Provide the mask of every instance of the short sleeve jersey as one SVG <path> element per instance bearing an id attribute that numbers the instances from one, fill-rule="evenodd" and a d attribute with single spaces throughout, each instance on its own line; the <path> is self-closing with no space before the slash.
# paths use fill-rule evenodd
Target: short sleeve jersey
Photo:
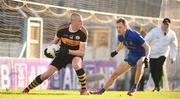
<path id="1" fill-rule="evenodd" d="M 78 50 L 80 45 L 80 42 L 87 42 L 87 34 L 81 30 L 81 29 L 76 32 L 70 32 L 69 30 L 69 26 L 68 26 L 64 28 L 59 30 L 57 33 L 57 37 L 61 39 L 60 40 L 61 46 L 65 46 L 70 49 L 73 50 Z"/>
<path id="2" fill-rule="evenodd" d="M 137 55 L 145 55 L 145 50 L 142 46 L 143 43 L 144 45 L 145 39 L 144 41 L 143 37 L 140 35 L 141 34 L 136 31 L 134 31 L 130 29 L 128 29 L 125 34 L 125 36 L 119 35 L 118 36 L 118 40 L 121 42 L 128 48 L 129 52 L 129 53 L 133 53 Z"/>

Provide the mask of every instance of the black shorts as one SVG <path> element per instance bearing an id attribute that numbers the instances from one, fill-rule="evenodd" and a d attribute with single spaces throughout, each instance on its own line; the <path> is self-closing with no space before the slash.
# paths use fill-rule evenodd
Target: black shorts
<path id="1" fill-rule="evenodd" d="M 59 70 L 62 68 L 65 68 L 67 64 L 72 64 L 72 61 L 74 57 L 81 57 L 79 58 L 84 59 L 82 57 L 73 55 L 65 54 L 67 55 L 62 55 L 55 57 L 52 61 L 50 65 L 54 66 L 55 67 Z"/>

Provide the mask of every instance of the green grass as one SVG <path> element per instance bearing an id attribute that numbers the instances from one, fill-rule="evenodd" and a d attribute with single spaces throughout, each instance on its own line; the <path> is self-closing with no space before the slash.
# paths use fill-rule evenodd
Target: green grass
<path id="1" fill-rule="evenodd" d="M 95 95 L 81 96 L 79 95 L 79 91 L 73 91 L 55 90 L 33 90 L 28 94 L 23 94 L 22 95 L 21 90 L 0 90 L 0 99 L 180 99 L 180 92 L 138 92 L 133 96 L 128 96 L 126 91 L 108 91 L 106 92 L 102 95 Z"/>

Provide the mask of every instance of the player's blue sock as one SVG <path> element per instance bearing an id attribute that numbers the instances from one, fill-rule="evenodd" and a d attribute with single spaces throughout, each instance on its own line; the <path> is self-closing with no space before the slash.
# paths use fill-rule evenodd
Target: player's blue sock
<path id="1" fill-rule="evenodd" d="M 138 88 L 138 84 L 134 84 L 132 87 L 132 89 L 137 89 Z"/>
<path id="2" fill-rule="evenodd" d="M 105 89 L 103 88 L 98 92 L 101 94 L 105 92 Z"/>

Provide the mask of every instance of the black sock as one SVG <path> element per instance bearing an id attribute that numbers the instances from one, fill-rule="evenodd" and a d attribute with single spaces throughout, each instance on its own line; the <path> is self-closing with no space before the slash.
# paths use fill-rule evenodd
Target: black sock
<path id="1" fill-rule="evenodd" d="M 30 90 L 36 87 L 42 83 L 43 82 L 40 78 L 40 75 L 38 76 L 28 85 L 27 89 Z"/>
<path id="2" fill-rule="evenodd" d="M 87 88 L 86 85 L 86 77 L 85 72 L 83 68 L 82 68 L 78 70 L 76 70 L 76 73 L 78 77 L 79 81 L 81 85 L 82 90 L 83 89 L 86 89 Z"/>

